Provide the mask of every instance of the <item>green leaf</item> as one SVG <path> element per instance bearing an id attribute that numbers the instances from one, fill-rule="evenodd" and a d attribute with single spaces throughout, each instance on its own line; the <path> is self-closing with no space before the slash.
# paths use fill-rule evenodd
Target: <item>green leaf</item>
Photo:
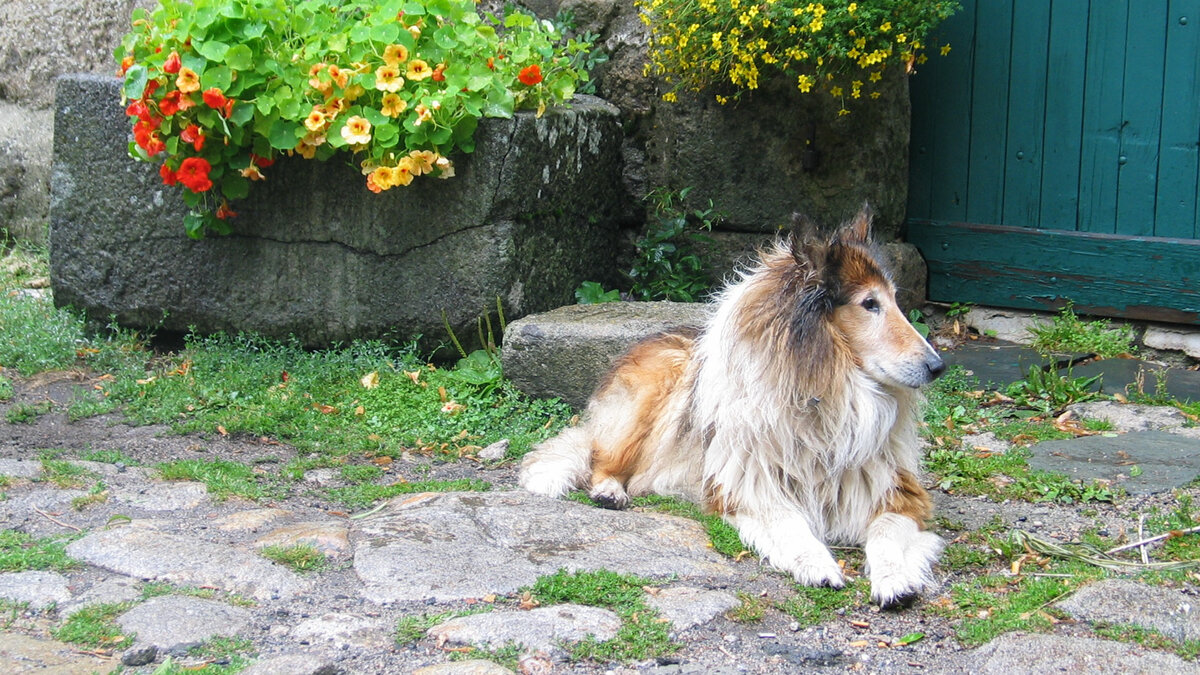
<path id="1" fill-rule="evenodd" d="M 377 42 L 388 44 L 394 43 L 399 36 L 400 27 L 395 23 L 387 23 L 375 26 L 370 29 L 370 35 L 371 39 Z"/>
<path id="2" fill-rule="evenodd" d="M 248 195 L 250 187 L 250 181 L 239 174 L 234 173 L 224 177 L 221 183 L 221 193 L 228 199 L 232 200 L 245 198 Z"/>
<path id="3" fill-rule="evenodd" d="M 304 128 L 301 125 L 292 121 L 283 119 L 279 119 L 273 123 L 268 134 L 270 143 L 272 148 L 280 150 L 290 150 L 295 148 L 300 135 L 298 132 Z"/>
<path id="4" fill-rule="evenodd" d="M 238 126 L 242 126 L 249 122 L 254 115 L 256 107 L 248 102 L 240 101 L 234 104 L 232 113 L 229 119 L 230 123 Z"/>
<path id="5" fill-rule="evenodd" d="M 196 212 L 190 212 L 184 218 L 184 225 L 186 234 L 190 238 L 198 240 L 204 238 L 205 222 L 204 214 Z"/>
<path id="6" fill-rule="evenodd" d="M 253 67 L 254 61 L 254 55 L 252 50 L 247 45 L 241 44 L 230 47 L 226 53 L 224 60 L 228 67 L 237 70 L 247 70 Z"/>
<path id="7" fill-rule="evenodd" d="M 206 41 L 192 44 L 196 51 L 210 61 L 219 62 L 223 61 L 229 49 L 229 45 L 222 42 L 213 40 L 214 41 Z"/>
<path id="8" fill-rule="evenodd" d="M 243 25 L 242 32 L 243 37 L 247 39 L 253 39 L 262 37 L 265 33 L 267 29 L 267 25 L 263 23 L 255 22 Z"/>
<path id="9" fill-rule="evenodd" d="M 371 30 L 369 26 L 358 24 L 351 28 L 349 32 L 350 41 L 354 43 L 363 43 L 370 40 Z"/>
<path id="10" fill-rule="evenodd" d="M 232 81 L 232 72 L 227 66 L 218 66 L 206 70 L 201 77 L 201 87 L 204 91 L 210 88 L 216 88 L 224 91 L 229 88 Z"/>
<path id="11" fill-rule="evenodd" d="M 125 76 L 124 91 L 125 96 L 130 99 L 136 99 L 141 97 L 149 79 L 149 73 L 146 67 L 140 64 L 136 64 L 128 69 Z"/>
<path id="12" fill-rule="evenodd" d="M 894 641 L 893 646 L 903 646 L 911 644 L 921 640 L 925 637 L 925 634 L 920 632 L 913 632 L 905 635 L 895 642 Z"/>

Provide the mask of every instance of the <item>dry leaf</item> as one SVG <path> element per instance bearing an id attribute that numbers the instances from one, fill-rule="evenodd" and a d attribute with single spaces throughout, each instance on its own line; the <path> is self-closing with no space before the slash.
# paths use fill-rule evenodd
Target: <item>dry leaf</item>
<path id="1" fill-rule="evenodd" d="M 495 603 L 497 598 L 496 594 L 488 594 L 482 597 L 483 602 L 488 603 Z"/>
<path id="2" fill-rule="evenodd" d="M 857 620 L 849 620 L 849 624 L 857 628 L 869 628 L 870 626 L 869 622 Z"/>
<path id="3" fill-rule="evenodd" d="M 333 414 L 337 413 L 337 409 L 335 407 L 323 404 L 314 404 L 313 408 L 317 410 L 323 414 Z"/>
<path id="4" fill-rule="evenodd" d="M 529 611 L 541 605 L 537 600 L 533 598 L 531 592 L 527 591 L 520 596 L 519 609 Z"/>
<path id="5" fill-rule="evenodd" d="M 445 403 L 441 408 L 441 412 L 451 415 L 455 415 L 465 409 L 465 406 L 454 401 L 450 400 Z"/>
<path id="6" fill-rule="evenodd" d="M 377 371 L 373 371 L 366 374 L 360 378 L 360 382 L 363 387 L 367 389 L 373 389 L 379 386 L 379 375 Z"/>
<path id="7" fill-rule="evenodd" d="M 855 640 L 857 641 L 852 641 L 848 643 L 848 647 L 866 647 L 870 642 L 866 640 Z"/>
<path id="8" fill-rule="evenodd" d="M 365 410 L 364 406 L 360 405 L 355 408 L 355 415 L 357 416 L 361 416 L 365 414 Z"/>
<path id="9" fill-rule="evenodd" d="M 221 425 L 217 425 L 216 429 L 218 433 L 222 436 L 228 436 L 228 433 L 226 429 Z"/>
<path id="10" fill-rule="evenodd" d="M 446 390 L 444 386 L 439 386 L 438 391 L 440 400 L 444 403 L 448 401 L 448 395 Z"/>
<path id="11" fill-rule="evenodd" d="M 422 372 L 418 370 L 416 371 L 403 371 L 405 376 L 406 376 L 415 384 L 420 384 L 419 379 Z"/>
<path id="12" fill-rule="evenodd" d="M 145 379 L 140 379 L 136 380 L 136 384 L 141 385 L 147 385 L 154 382 L 156 379 L 155 375 Z"/>

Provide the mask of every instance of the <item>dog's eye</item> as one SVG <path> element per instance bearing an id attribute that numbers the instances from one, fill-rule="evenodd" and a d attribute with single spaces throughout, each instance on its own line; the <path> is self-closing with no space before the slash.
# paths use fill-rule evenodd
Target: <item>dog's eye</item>
<path id="1" fill-rule="evenodd" d="M 877 300 L 873 296 L 869 296 L 861 302 L 861 306 L 865 309 L 870 312 L 876 313 L 880 310 L 880 306 Z"/>

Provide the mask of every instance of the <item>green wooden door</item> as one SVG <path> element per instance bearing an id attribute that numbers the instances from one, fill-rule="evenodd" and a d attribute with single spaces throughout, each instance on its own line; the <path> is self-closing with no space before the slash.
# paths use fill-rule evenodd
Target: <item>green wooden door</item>
<path id="1" fill-rule="evenodd" d="M 911 80 L 912 132 L 907 238 L 921 250 L 930 267 L 930 299 L 1049 310 L 1071 301 L 1080 311 L 1103 315 L 1200 324 L 1200 71 L 1200 0 L 962 0 L 963 10 L 940 27 L 936 44 L 951 44 L 947 56 L 932 55 Z"/>

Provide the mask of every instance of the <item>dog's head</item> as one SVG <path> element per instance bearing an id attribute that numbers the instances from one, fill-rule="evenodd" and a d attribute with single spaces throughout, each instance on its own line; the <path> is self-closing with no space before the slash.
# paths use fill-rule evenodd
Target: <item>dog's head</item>
<path id="1" fill-rule="evenodd" d="M 855 217 L 828 236 L 821 236 L 811 221 L 799 215 L 790 240 L 791 255 L 804 281 L 795 315 L 797 322 L 821 322 L 836 347 L 841 347 L 858 368 L 881 384 L 916 388 L 933 381 L 945 371 L 945 363 L 907 319 L 897 303 L 894 284 L 871 244 L 870 234 L 872 214 L 869 206 L 865 205 Z M 799 331 L 818 329 L 815 325 L 797 325 Z"/>

